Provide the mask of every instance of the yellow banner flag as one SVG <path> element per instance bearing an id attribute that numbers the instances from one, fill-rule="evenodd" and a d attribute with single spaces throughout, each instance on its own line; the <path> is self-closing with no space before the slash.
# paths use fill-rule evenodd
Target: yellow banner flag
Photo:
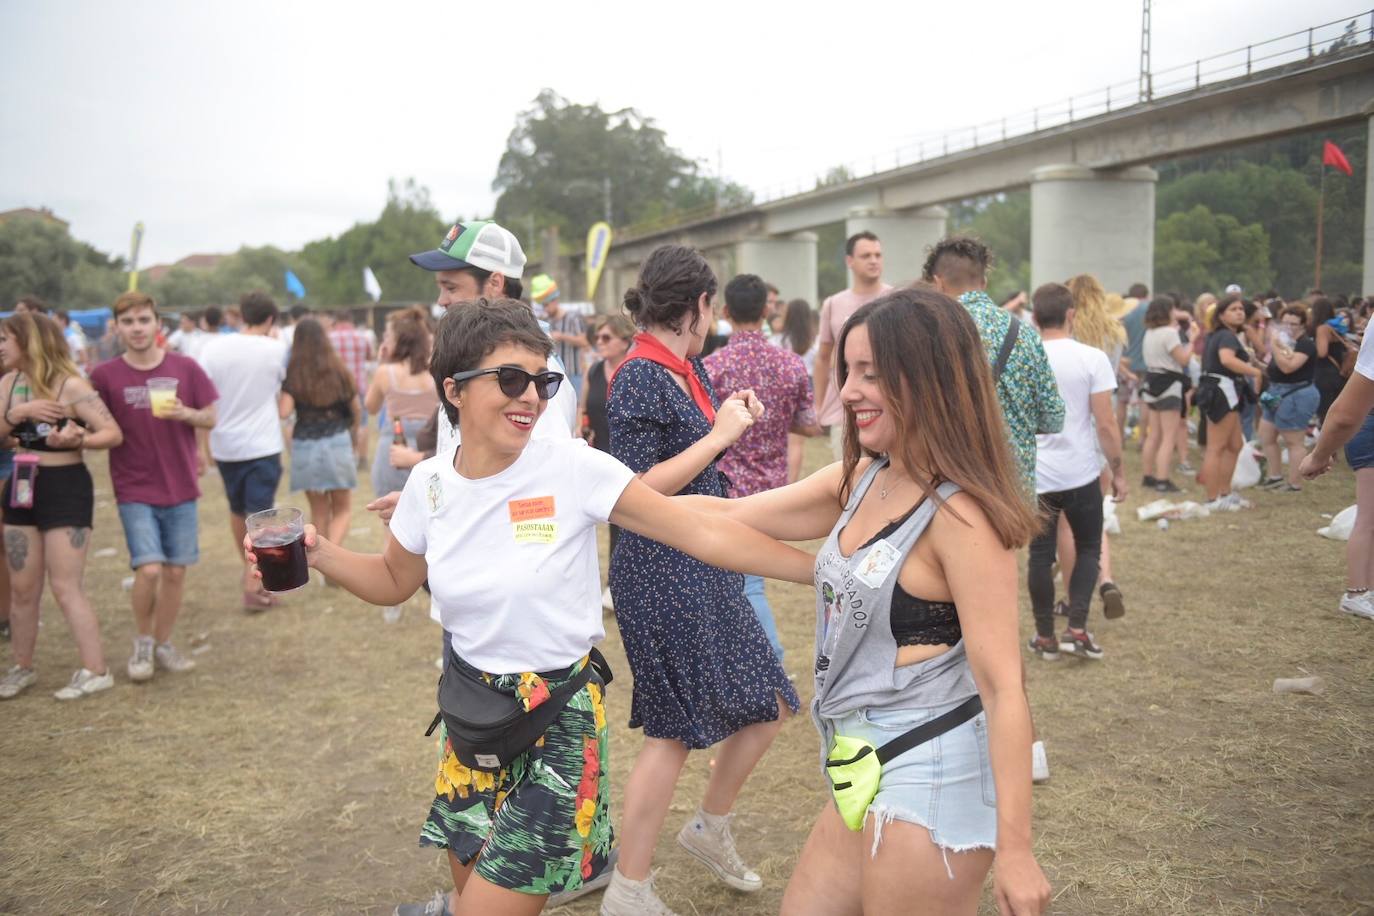
<path id="1" fill-rule="evenodd" d="M 586 299 L 594 300 L 596 288 L 607 259 L 612 239 L 612 228 L 607 222 L 598 222 L 591 226 L 588 233 L 585 264 L 587 288 Z"/>
<path id="2" fill-rule="evenodd" d="M 135 224 L 132 232 L 129 265 L 129 282 L 128 291 L 133 292 L 137 290 L 138 278 L 138 258 L 145 225 L 140 221 Z"/>

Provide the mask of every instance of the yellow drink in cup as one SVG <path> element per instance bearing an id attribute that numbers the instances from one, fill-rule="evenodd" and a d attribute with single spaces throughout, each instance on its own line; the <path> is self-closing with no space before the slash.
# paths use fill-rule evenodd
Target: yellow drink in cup
<path id="1" fill-rule="evenodd" d="M 150 405 L 154 417 L 163 418 L 173 409 L 176 402 L 176 395 L 178 380 L 174 378 L 150 378 L 147 383 Z"/>

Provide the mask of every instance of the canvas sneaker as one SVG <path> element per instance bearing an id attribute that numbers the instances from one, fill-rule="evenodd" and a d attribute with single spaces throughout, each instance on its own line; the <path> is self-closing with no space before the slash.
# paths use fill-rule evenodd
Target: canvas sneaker
<path id="1" fill-rule="evenodd" d="M 16 665 L 10 668 L 3 678 L 0 678 L 0 699 L 7 699 L 15 697 L 21 692 L 34 684 L 36 680 L 36 671 L 32 668 L 24 668 Z"/>
<path id="2" fill-rule="evenodd" d="M 1078 657 L 1094 660 L 1099 660 L 1103 658 L 1104 652 L 1095 642 L 1091 634 L 1085 630 L 1066 629 L 1059 641 L 1059 650 Z"/>
<path id="3" fill-rule="evenodd" d="M 76 671 L 67 686 L 55 692 L 54 697 L 59 700 L 74 700 L 109 689 L 114 685 L 112 673 L 108 670 L 103 674 L 98 675 L 83 667 Z"/>
<path id="4" fill-rule="evenodd" d="M 1050 773 L 1043 741 L 1036 740 L 1032 745 L 1032 782 L 1038 784 L 1047 782 L 1050 777 Z"/>
<path id="5" fill-rule="evenodd" d="M 616 869 L 611 869 L 612 877 L 603 897 L 599 911 L 600 916 L 678 916 L 665 905 L 653 890 L 654 873 L 642 881 L 632 881 L 626 878 Z"/>
<path id="6" fill-rule="evenodd" d="M 129 679 L 134 682 L 145 682 L 153 678 L 155 671 L 154 651 L 155 643 L 153 636 L 138 635 L 133 638 L 134 651 L 128 661 L 126 668 Z"/>
<path id="7" fill-rule="evenodd" d="M 1104 607 L 1103 616 L 1108 619 L 1120 619 L 1125 613 L 1124 596 L 1115 582 L 1104 582 L 1099 589 L 1099 594 L 1103 602 Z"/>
<path id="8" fill-rule="evenodd" d="M 1028 648 L 1042 659 L 1048 661 L 1057 660 L 1059 651 L 1059 642 L 1053 637 L 1041 637 L 1037 635 L 1031 637 L 1028 643 Z"/>
<path id="9" fill-rule="evenodd" d="M 452 912 L 448 907 L 448 894 L 443 891 L 436 891 L 433 897 L 426 902 L 420 903 L 398 905 L 393 912 L 393 916 L 452 916 Z"/>
<path id="10" fill-rule="evenodd" d="M 196 666 L 196 662 L 183 656 L 173 644 L 169 642 L 156 645 L 155 654 L 157 667 L 173 673 L 178 673 L 193 670 Z"/>
<path id="11" fill-rule="evenodd" d="M 730 828 L 730 824 L 733 814 L 711 819 L 719 822 L 716 826 L 710 825 L 700 808 L 694 817 L 685 824 L 677 836 L 679 844 L 708 867 L 722 881 L 734 889 L 745 892 L 755 892 L 762 888 L 763 882 L 759 875 L 747 866 L 737 852 Z"/>
<path id="12" fill-rule="evenodd" d="M 610 884 L 618 859 L 619 847 L 611 849 L 605 865 L 601 872 L 572 891 L 560 891 L 549 896 L 545 905 L 545 910 L 558 907 L 595 892 L 603 890 Z"/>
<path id="13" fill-rule="evenodd" d="M 1354 616 L 1374 619 L 1374 597 L 1371 597 L 1371 593 L 1366 591 L 1352 595 L 1348 594 L 1342 596 L 1339 606 L 1339 611 Z M 14 672 L 20 669 L 10 669 Z M 3 685 L 0 685 L 0 690 L 3 690 Z"/>

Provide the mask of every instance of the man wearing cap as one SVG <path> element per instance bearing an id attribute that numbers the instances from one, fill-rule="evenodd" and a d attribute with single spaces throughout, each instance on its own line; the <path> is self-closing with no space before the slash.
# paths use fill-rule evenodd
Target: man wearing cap
<path id="1" fill-rule="evenodd" d="M 543 321 L 548 325 L 546 329 L 555 343 L 556 353 L 567 371 L 567 378 L 580 395 L 582 381 L 582 364 L 583 350 L 589 346 L 582 317 L 563 308 L 559 289 L 553 279 L 547 274 L 538 274 L 531 280 L 531 295 L 536 305 L 543 309 Z"/>

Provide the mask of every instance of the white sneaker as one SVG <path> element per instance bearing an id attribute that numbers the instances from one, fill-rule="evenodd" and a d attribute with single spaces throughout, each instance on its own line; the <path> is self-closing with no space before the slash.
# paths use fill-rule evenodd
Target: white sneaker
<path id="1" fill-rule="evenodd" d="M 711 819 L 719 822 L 718 826 L 711 826 L 699 808 L 696 815 L 684 825 L 677 838 L 680 845 L 714 872 L 719 879 L 734 889 L 745 892 L 754 892 L 762 889 L 762 879 L 743 862 L 736 849 L 729 825 L 733 814 Z"/>
<path id="2" fill-rule="evenodd" d="M 129 679 L 134 682 L 145 682 L 153 678 L 155 671 L 154 653 L 155 643 L 153 636 L 136 635 L 133 639 L 134 651 L 128 661 L 126 668 Z"/>
<path id="3" fill-rule="evenodd" d="M 108 670 L 103 674 L 98 675 L 83 667 L 77 670 L 67 686 L 55 692 L 54 697 L 59 700 L 75 700 L 111 688 L 114 684 L 112 673 Z"/>
<path id="4" fill-rule="evenodd" d="M 32 668 L 23 668 L 17 665 L 10 668 L 3 678 L 0 678 L 0 699 L 6 699 L 13 698 L 36 682 L 36 671 Z"/>
<path id="5" fill-rule="evenodd" d="M 1050 777 L 1050 773 L 1043 741 L 1036 740 L 1032 745 L 1032 778 L 1034 784 L 1046 783 Z"/>
<path id="6" fill-rule="evenodd" d="M 1253 508 L 1253 503 L 1233 492 L 1223 497 L 1231 507 L 1228 511 L 1238 511 Z"/>
<path id="7" fill-rule="evenodd" d="M 1339 611 L 1354 616 L 1374 619 L 1374 599 L 1369 591 L 1353 595 L 1347 594 L 1342 597 L 1339 606 Z"/>
<path id="8" fill-rule="evenodd" d="M 171 642 L 158 644 L 155 649 L 155 655 L 157 667 L 175 673 L 186 672 L 194 669 L 197 663 L 193 660 L 184 657 Z"/>
<path id="9" fill-rule="evenodd" d="M 677 916 L 661 900 L 653 890 L 654 873 L 642 881 L 633 881 L 627 878 L 616 868 L 613 872 L 610 883 L 603 896 L 599 911 L 600 916 Z"/>

